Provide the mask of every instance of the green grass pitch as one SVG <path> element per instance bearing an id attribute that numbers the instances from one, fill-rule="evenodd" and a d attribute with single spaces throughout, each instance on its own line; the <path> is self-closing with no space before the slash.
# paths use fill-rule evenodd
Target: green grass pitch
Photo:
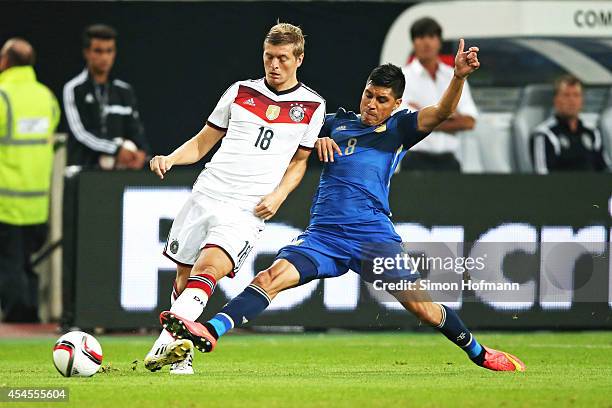
<path id="1" fill-rule="evenodd" d="M 464 354 L 439 334 L 403 333 L 296 334 L 284 335 L 280 334 L 232 335 L 224 337 L 213 354 L 196 354 L 195 364 L 196 376 L 171 376 L 167 369 L 153 374 L 143 369 L 142 360 L 153 339 L 149 337 L 99 336 L 104 352 L 104 365 L 111 368 L 90 378 L 62 378 L 53 367 L 51 351 L 55 338 L 17 339 L 0 339 L 0 387 L 69 387 L 70 403 L 0 404 L 21 407 L 27 406 L 120 407 L 297 407 L 304 406 L 327 407 L 492 407 L 612 407 L 612 334 L 607 332 L 561 333 L 482 333 L 477 336 L 483 344 L 511 352 L 523 359 L 527 366 L 525 373 L 496 373 L 473 366 Z"/>

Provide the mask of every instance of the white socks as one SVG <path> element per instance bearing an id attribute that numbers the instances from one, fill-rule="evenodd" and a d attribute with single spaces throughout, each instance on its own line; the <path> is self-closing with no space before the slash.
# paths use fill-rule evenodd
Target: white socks
<path id="1" fill-rule="evenodd" d="M 183 318 L 194 321 L 199 318 L 203 311 L 208 300 L 208 296 L 202 289 L 196 288 L 186 288 L 173 304 L 170 310 L 172 312 Z"/>
<path id="2" fill-rule="evenodd" d="M 178 292 L 175 281 L 171 298 L 171 302 L 172 306 L 170 311 L 183 318 L 194 321 L 199 318 L 203 311 L 210 296 L 213 292 L 216 285 L 216 281 L 212 275 L 205 274 L 191 276 L 188 280 L 186 287 L 181 294 L 177 298 Z M 167 330 L 163 329 L 160 334 L 153 347 L 154 350 L 161 345 L 172 342 L 174 338 Z"/>

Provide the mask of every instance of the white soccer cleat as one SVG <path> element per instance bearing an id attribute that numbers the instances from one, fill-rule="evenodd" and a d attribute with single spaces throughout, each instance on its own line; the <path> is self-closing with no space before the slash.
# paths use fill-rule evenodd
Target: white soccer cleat
<path id="1" fill-rule="evenodd" d="M 171 365 L 170 374 L 181 375 L 190 375 L 194 374 L 193 365 L 194 351 L 192 349 L 184 360 L 180 362 L 174 363 Z"/>
<path id="2" fill-rule="evenodd" d="M 162 344 L 153 348 L 147 355 L 144 360 L 145 368 L 153 372 L 160 370 L 163 366 L 182 362 L 191 354 L 192 356 L 194 348 L 193 343 L 189 340 L 183 339 L 179 339 L 166 344 Z"/>

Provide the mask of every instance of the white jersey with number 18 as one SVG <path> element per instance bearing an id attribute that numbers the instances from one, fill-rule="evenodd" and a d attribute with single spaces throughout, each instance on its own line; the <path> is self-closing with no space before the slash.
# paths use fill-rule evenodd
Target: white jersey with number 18
<path id="1" fill-rule="evenodd" d="M 226 131 L 219 149 L 196 180 L 194 189 L 214 198 L 235 203 L 240 207 L 250 210 L 260 202 L 261 197 L 271 192 L 276 188 L 285 172 L 291 159 L 299 147 L 312 149 L 317 139 L 325 117 L 325 99 L 301 83 L 288 90 L 277 92 L 263 79 L 239 81 L 228 88 L 209 117 L 207 123 L 211 127 Z"/>

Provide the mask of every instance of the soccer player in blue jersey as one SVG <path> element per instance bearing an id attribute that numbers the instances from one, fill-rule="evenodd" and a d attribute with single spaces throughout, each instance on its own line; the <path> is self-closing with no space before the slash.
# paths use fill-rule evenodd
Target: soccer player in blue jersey
<path id="1" fill-rule="evenodd" d="M 261 314 L 279 292 L 318 279 L 340 276 L 350 269 L 360 274 L 364 280 L 372 282 L 372 275 L 364 267 L 371 259 L 372 252 L 385 252 L 390 256 L 401 251 L 401 239 L 391 222 L 388 198 L 390 178 L 406 150 L 417 143 L 455 112 L 466 77 L 479 68 L 478 47 L 471 47 L 465 52 L 462 38 L 455 60 L 454 76 L 439 103 L 414 113 L 404 110 L 393 113 L 400 105 L 405 83 L 401 69 L 391 64 L 382 65 L 374 69 L 368 78 L 360 103 L 360 115 L 340 109 L 334 115 L 328 115 L 317 144 L 320 159 L 326 162 L 313 203 L 309 226 L 293 243 L 281 248 L 272 266 L 258 274 L 247 288 L 204 325 L 183 318 L 171 312 L 162 312 L 160 319 L 164 327 L 176 337 L 190 339 L 199 350 L 205 352 L 212 351 L 219 337 L 236 326 L 249 322 Z M 408 310 L 420 319 L 436 328 L 452 342 L 464 350 L 475 364 L 496 371 L 524 371 L 525 365 L 515 356 L 480 345 L 476 339 L 453 310 L 443 305 L 432 302 L 427 292 L 418 290 L 389 291 Z M 416 271 L 391 270 L 388 279 L 415 281 L 420 277 Z"/>

